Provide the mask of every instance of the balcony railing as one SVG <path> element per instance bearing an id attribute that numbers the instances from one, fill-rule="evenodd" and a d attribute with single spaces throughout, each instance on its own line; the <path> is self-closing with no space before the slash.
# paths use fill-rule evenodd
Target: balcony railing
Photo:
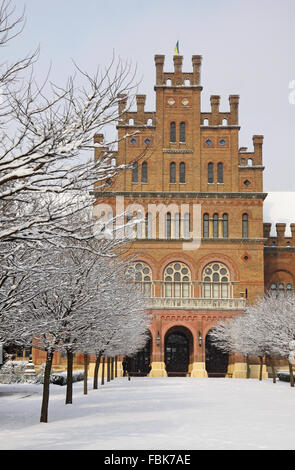
<path id="1" fill-rule="evenodd" d="M 150 308 L 167 309 L 176 309 L 180 308 L 185 309 L 201 309 L 212 310 L 241 310 L 245 309 L 246 305 L 246 299 L 242 298 L 215 299 L 199 298 L 182 298 L 160 297 L 154 297 L 150 299 Z"/>

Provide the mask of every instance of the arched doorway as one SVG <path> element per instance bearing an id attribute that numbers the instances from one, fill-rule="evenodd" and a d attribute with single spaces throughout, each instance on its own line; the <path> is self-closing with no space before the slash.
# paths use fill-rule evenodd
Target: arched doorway
<path id="1" fill-rule="evenodd" d="M 223 377 L 226 375 L 228 366 L 228 354 L 223 352 L 215 346 L 211 340 L 210 330 L 206 337 L 205 345 L 206 351 L 206 370 L 208 374 L 208 377 Z"/>
<path id="2" fill-rule="evenodd" d="M 168 376 L 187 376 L 190 360 L 190 356 L 192 351 L 193 341 L 191 333 L 186 328 L 182 327 L 175 327 L 168 331 L 165 337 L 165 363 L 166 369 Z"/>
<path id="3" fill-rule="evenodd" d="M 128 369 L 131 376 L 147 376 L 150 370 L 151 354 L 151 346 L 152 342 L 151 339 L 151 335 L 149 335 L 149 338 L 145 346 L 133 356 L 127 357 Z"/>

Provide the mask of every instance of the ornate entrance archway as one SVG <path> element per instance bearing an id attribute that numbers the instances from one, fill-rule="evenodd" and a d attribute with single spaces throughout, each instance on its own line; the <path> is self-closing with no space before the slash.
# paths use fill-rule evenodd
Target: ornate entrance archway
<path id="1" fill-rule="evenodd" d="M 223 377 L 226 375 L 228 366 L 228 354 L 224 353 L 214 345 L 211 339 L 210 330 L 206 337 L 205 345 L 206 355 L 206 370 L 208 374 L 208 377 Z"/>
<path id="2" fill-rule="evenodd" d="M 188 372 L 190 361 L 190 357 L 192 353 L 193 342 L 192 335 L 189 330 L 183 327 L 174 327 L 168 331 L 165 337 L 165 365 L 168 376 L 186 376 Z"/>

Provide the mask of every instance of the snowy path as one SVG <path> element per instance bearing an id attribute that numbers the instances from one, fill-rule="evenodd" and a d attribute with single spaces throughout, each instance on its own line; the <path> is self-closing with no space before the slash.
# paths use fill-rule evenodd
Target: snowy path
<path id="1" fill-rule="evenodd" d="M 65 387 L 51 386 L 51 395 L 49 411 L 49 424 L 39 424 L 41 400 L 41 385 L 0 385 L 0 449 L 177 449 L 295 449 L 295 389 L 291 389 L 289 384 L 280 382 L 274 385 L 270 379 L 260 382 L 256 380 L 221 379 L 159 378 L 133 378 L 128 382 L 124 377 L 108 383 L 96 391 L 90 389 L 88 396 L 83 396 L 83 383 L 74 384 L 74 405 L 64 405 Z"/>

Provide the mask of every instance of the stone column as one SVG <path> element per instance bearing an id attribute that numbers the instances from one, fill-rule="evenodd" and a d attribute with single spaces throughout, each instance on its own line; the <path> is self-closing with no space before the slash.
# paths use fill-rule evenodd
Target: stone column
<path id="1" fill-rule="evenodd" d="M 196 337 L 194 337 L 194 361 L 192 365 L 192 368 L 190 376 L 193 378 L 209 378 L 206 370 L 205 357 L 205 339 L 203 333 L 203 328 L 201 323 L 200 323 L 197 330 Z"/>
<path id="2" fill-rule="evenodd" d="M 156 328 L 154 330 L 152 334 L 152 349 L 151 366 L 151 370 L 147 376 L 154 377 L 167 377 L 167 374 L 165 366 L 164 357 L 164 337 L 161 326 L 160 322 L 157 322 Z"/>

